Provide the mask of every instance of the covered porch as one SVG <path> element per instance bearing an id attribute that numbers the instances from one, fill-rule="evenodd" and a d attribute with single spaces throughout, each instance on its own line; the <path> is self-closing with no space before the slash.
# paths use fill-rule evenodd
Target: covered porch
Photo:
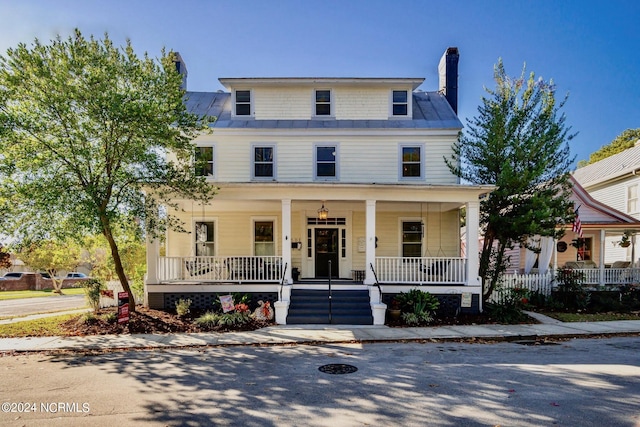
<path id="1" fill-rule="evenodd" d="M 385 310 L 382 295 L 418 286 L 434 294 L 481 294 L 477 257 L 465 254 L 478 254 L 479 195 L 490 189 L 473 186 L 450 186 L 382 185 L 374 189 L 368 185 L 324 184 L 314 185 L 275 184 L 255 185 L 229 184 L 209 204 L 199 205 L 186 200 L 182 202 L 182 219 L 190 233 L 170 233 L 163 248 L 157 239 L 147 241 L 146 301 L 158 306 L 166 294 L 182 291 L 210 293 L 222 291 L 246 292 L 261 289 L 277 293 L 276 309 L 286 312 L 291 289 L 307 286 L 310 280 L 321 285 L 331 278 L 349 287 L 369 290 L 372 309 Z M 462 242 L 460 235 L 460 208 L 466 209 L 467 231 Z M 481 310 L 481 303 L 476 303 L 475 310 Z"/>

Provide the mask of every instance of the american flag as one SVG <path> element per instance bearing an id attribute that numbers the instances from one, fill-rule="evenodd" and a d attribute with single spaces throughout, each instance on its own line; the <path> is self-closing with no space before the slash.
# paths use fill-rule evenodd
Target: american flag
<path id="1" fill-rule="evenodd" d="M 579 208 L 575 210 L 575 217 L 573 225 L 573 232 L 577 234 L 581 239 L 583 236 L 581 222 L 579 216 Z"/>

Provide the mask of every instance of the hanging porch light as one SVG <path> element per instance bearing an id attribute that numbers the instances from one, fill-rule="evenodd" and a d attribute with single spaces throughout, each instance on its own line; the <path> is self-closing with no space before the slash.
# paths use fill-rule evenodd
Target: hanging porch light
<path id="1" fill-rule="evenodd" d="M 328 209 L 325 208 L 324 203 L 323 203 L 321 208 L 317 211 L 319 220 L 326 220 L 328 217 Z"/>

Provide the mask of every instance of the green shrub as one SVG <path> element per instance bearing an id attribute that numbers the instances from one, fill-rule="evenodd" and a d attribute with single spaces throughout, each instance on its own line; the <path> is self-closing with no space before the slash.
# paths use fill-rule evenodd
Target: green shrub
<path id="1" fill-rule="evenodd" d="M 190 313 L 190 307 L 192 303 L 193 302 L 189 299 L 184 299 L 180 298 L 175 304 L 178 317 L 184 317 Z"/>
<path id="2" fill-rule="evenodd" d="M 107 323 L 115 323 L 117 320 L 117 314 L 113 312 L 109 312 L 101 315 L 102 320 Z"/>
<path id="3" fill-rule="evenodd" d="M 528 316 L 522 311 L 529 306 L 529 302 L 530 292 L 524 288 L 519 288 L 509 288 L 502 292 L 502 298 L 499 302 L 487 304 L 487 313 L 499 323 L 510 324 L 519 323 L 528 319 Z"/>
<path id="4" fill-rule="evenodd" d="M 100 292 L 104 287 L 103 283 L 96 279 L 90 279 L 82 282 L 82 286 L 85 292 L 89 306 L 96 312 L 100 307 Z"/>
<path id="5" fill-rule="evenodd" d="M 410 325 L 428 324 L 433 321 L 433 316 L 439 306 L 439 300 L 433 295 L 427 292 L 422 291 L 418 289 L 412 289 L 406 293 L 402 292 L 394 298 L 399 302 L 403 321 Z"/>
<path id="6" fill-rule="evenodd" d="M 563 304 L 565 308 L 572 309 L 586 309 L 590 300 L 590 293 L 583 287 L 584 279 L 584 275 L 580 272 L 564 268 L 566 269 L 559 270 L 556 276 L 556 283 L 558 284 L 558 288 L 556 292 L 556 298 Z"/>
<path id="7" fill-rule="evenodd" d="M 251 316 L 249 312 L 238 312 L 220 313 L 208 312 L 194 320 L 195 324 L 205 329 L 211 329 L 217 326 L 228 327 L 239 326 L 251 322 Z"/>
<path id="8" fill-rule="evenodd" d="M 194 323 L 199 326 L 205 329 L 209 329 L 217 326 L 219 318 L 220 318 L 221 314 L 216 313 L 212 312 L 206 312 L 206 313 L 195 319 Z"/>

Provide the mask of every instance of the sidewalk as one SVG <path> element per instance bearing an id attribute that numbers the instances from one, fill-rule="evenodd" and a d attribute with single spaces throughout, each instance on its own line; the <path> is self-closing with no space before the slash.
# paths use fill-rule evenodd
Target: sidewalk
<path id="1" fill-rule="evenodd" d="M 484 339 L 490 340 L 529 341 L 556 338 L 586 337 L 602 335 L 629 334 L 640 334 L 640 321 L 633 320 L 625 321 L 581 322 L 563 323 L 535 313 L 528 313 L 543 323 L 520 325 L 472 325 L 428 327 L 393 328 L 384 326 L 324 325 L 280 325 L 247 332 L 172 334 L 103 335 L 75 337 L 52 337 L 0 338 L 0 352 L 29 352 L 63 350 L 87 351 L 92 350 L 173 348 L 205 346 L 277 345 L 292 344 L 343 343 L 361 343 L 428 340 L 441 341 Z"/>

